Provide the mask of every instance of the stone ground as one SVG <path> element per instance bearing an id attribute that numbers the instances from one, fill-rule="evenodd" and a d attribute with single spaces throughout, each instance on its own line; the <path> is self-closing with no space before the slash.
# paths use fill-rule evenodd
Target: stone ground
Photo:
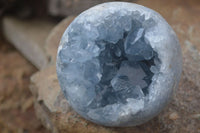
<path id="1" fill-rule="evenodd" d="M 181 44 L 183 56 L 183 72 L 179 87 L 172 101 L 159 115 L 150 121 L 142 125 L 130 128 L 107 128 L 93 124 L 81 118 L 68 107 L 59 88 L 55 72 L 55 66 L 51 66 L 32 77 L 32 83 L 31 88 L 34 97 L 31 94 L 28 89 L 29 83 L 29 77 L 37 70 L 28 62 L 12 47 L 8 43 L 1 39 L 0 40 L 0 89 L 0 132 L 6 133 L 9 132 L 14 133 L 16 132 L 21 133 L 25 132 L 32 133 L 44 133 L 48 132 L 42 127 L 40 122 L 36 118 L 33 107 L 33 103 L 35 97 L 35 107 L 37 116 L 41 119 L 43 124 L 54 132 L 85 133 L 91 132 L 98 133 L 147 133 L 145 132 L 154 133 L 200 133 L 200 81 L 199 83 L 200 75 L 200 19 L 199 15 L 200 13 L 200 0 L 170 0 L 166 1 L 162 0 L 154 0 L 150 1 L 144 0 L 137 0 L 136 3 L 149 7 L 159 12 L 169 23 L 173 28 L 177 34 Z M 55 64 L 55 52 L 51 49 L 56 49 L 57 45 L 53 45 L 48 43 L 46 49 L 49 56 L 52 56 L 52 64 Z M 44 94 L 48 89 L 49 95 Z M 43 78 L 48 74 L 48 79 Z M 47 39 L 51 40 L 52 37 Z M 54 41 L 47 41 L 48 42 L 52 42 Z"/>

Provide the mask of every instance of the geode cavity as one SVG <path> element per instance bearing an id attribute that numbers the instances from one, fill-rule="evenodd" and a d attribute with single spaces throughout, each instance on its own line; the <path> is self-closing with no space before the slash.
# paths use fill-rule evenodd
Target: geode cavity
<path id="1" fill-rule="evenodd" d="M 110 126 L 131 126 L 143 123 L 158 114 L 164 106 L 168 103 L 173 91 L 177 86 L 180 78 L 182 62 L 179 43 L 175 34 L 171 28 L 163 18 L 159 14 L 152 10 L 142 6 L 134 4 L 122 2 L 109 2 L 93 7 L 79 15 L 70 25 L 66 30 L 62 38 L 58 49 L 57 62 L 57 72 L 60 85 L 69 103 L 75 111 L 87 119 L 99 124 Z"/>

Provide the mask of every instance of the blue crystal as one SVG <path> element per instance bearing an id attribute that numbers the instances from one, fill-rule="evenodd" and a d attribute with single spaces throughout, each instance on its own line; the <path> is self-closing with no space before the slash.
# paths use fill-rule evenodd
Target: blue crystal
<path id="1" fill-rule="evenodd" d="M 148 12 L 153 12 L 145 8 L 144 10 L 146 17 L 141 10 L 145 7 L 137 7 L 138 11 L 133 8 L 125 8 L 131 3 L 121 4 L 116 2 L 114 7 L 110 5 L 106 8 L 103 7 L 107 5 L 96 7 L 84 12 L 73 21 L 64 33 L 59 47 L 57 61 L 57 72 L 60 85 L 70 105 L 80 114 L 87 119 L 103 125 L 114 126 L 119 126 L 126 125 L 126 121 L 132 120 L 132 117 L 137 115 L 146 105 L 145 103 L 150 92 L 149 88 L 152 82 L 153 76 L 160 72 L 161 63 L 156 50 L 152 47 L 151 40 L 147 36 L 152 27 L 156 27 L 159 21 L 147 16 Z M 130 125 L 135 125 L 137 123 L 129 124 Z M 155 36 L 152 31 L 152 36 Z"/>

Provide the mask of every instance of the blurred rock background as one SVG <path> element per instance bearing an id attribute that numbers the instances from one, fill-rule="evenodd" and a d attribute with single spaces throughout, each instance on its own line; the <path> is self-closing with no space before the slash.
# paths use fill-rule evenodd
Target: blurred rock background
<path id="1" fill-rule="evenodd" d="M 32 95 L 29 89 L 31 75 L 33 74 L 43 67 L 44 64 L 40 65 L 41 61 L 37 62 L 39 60 L 35 55 L 44 51 L 44 57 L 40 60 L 55 64 L 55 56 L 57 44 L 53 45 L 56 42 L 54 38 L 60 30 L 58 27 L 52 31 L 50 30 L 54 27 L 64 18 L 70 16 L 75 16 L 86 9 L 96 4 L 109 1 L 107 0 L 0 0 L 0 86 L 0 133 L 49 133 L 53 130 L 47 130 L 36 117 L 36 113 L 39 118 L 48 112 L 38 113 L 38 108 L 34 109 L 34 99 L 38 95 Z M 75 114 L 68 114 L 68 116 L 56 112 L 47 114 L 47 117 L 51 119 L 54 123 L 53 125 L 61 132 L 83 131 L 88 133 L 87 129 L 91 129 L 94 133 L 95 131 L 119 133 L 127 133 L 131 132 L 136 133 L 143 133 L 147 132 L 152 133 L 200 133 L 200 62 L 200 0 L 126 0 L 128 1 L 144 5 L 157 11 L 165 18 L 175 31 L 177 34 L 182 48 L 183 56 L 183 72 L 179 88 L 171 103 L 169 105 L 163 112 L 152 120 L 142 125 L 131 128 L 122 129 L 104 128 L 88 123 Z M 50 84 L 54 82 L 56 76 L 54 72 L 55 68 L 50 68 L 49 73 L 49 79 L 51 82 L 47 87 L 52 85 Z M 74 124 L 68 131 L 64 125 L 66 121 L 65 117 L 71 116 L 69 120 L 73 120 Z M 33 52 L 31 57 L 27 57 L 28 53 L 24 53 L 23 47 L 35 45 L 25 50 L 32 50 L 32 48 L 40 49 Z M 42 71 L 43 72 L 37 74 L 42 79 L 36 78 L 35 81 L 35 85 L 40 84 L 41 86 L 44 82 L 42 76 L 46 73 Z M 54 106 L 50 106 L 49 111 L 55 109 Z M 48 100 L 43 94 L 43 101 Z M 46 123 L 43 120 L 43 124 L 47 127 Z M 47 36 L 49 36 L 46 42 L 46 45 L 45 42 Z M 49 89 L 44 86 L 44 89 Z"/>

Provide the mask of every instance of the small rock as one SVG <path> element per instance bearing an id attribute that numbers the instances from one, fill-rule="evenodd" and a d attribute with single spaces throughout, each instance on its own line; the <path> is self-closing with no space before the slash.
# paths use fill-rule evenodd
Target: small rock
<path id="1" fill-rule="evenodd" d="M 178 119 L 179 117 L 178 113 L 176 112 L 174 112 L 169 115 L 169 119 L 174 120 Z"/>

